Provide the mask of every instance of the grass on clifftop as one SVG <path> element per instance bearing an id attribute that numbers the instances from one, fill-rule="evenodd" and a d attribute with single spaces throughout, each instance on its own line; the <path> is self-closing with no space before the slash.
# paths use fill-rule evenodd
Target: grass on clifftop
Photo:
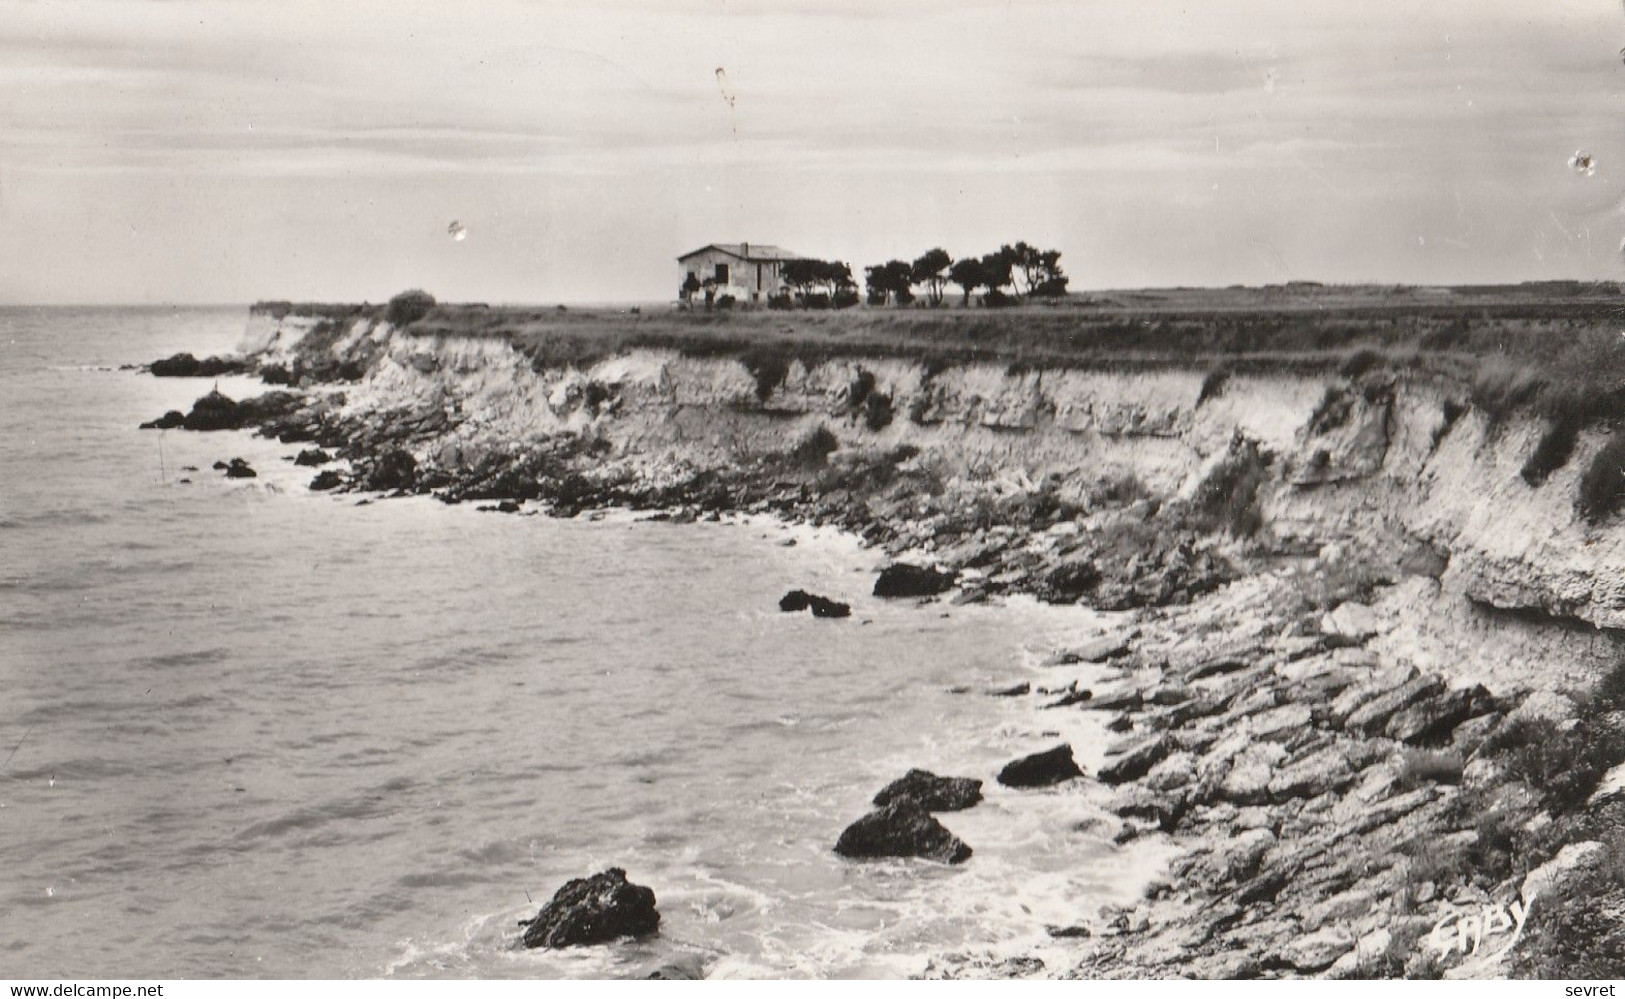
<path id="1" fill-rule="evenodd" d="M 1443 376 L 1467 386 L 1472 404 L 1497 424 L 1513 411 L 1534 410 L 1556 428 L 1525 476 L 1534 484 L 1565 461 L 1569 432 L 1625 411 L 1625 300 L 1615 284 L 1552 283 L 1452 289 L 1290 286 L 1256 289 L 1179 289 L 1110 292 L 1015 308 L 856 308 L 842 311 L 692 310 L 653 305 L 639 310 L 437 304 L 405 327 L 412 334 L 505 337 L 538 367 L 586 365 L 633 348 L 671 349 L 695 357 L 732 356 L 747 362 L 765 399 L 795 359 L 808 365 L 843 357 L 899 357 L 937 366 L 969 362 L 1000 363 L 1015 371 L 1060 368 L 1111 370 L 1174 367 L 1208 374 L 1201 401 L 1219 397 L 1230 374 L 1282 371 L 1325 372 L 1352 379 L 1380 369 Z M 268 302 L 253 308 L 268 315 L 306 314 L 336 319 L 378 314 L 382 307 Z"/>

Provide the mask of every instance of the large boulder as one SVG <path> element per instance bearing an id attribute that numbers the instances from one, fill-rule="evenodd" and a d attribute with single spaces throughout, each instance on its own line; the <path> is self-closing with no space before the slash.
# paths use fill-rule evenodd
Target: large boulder
<path id="1" fill-rule="evenodd" d="M 152 375 L 160 377 L 196 377 L 200 372 L 200 362 L 190 353 L 183 352 L 152 362 L 149 370 Z"/>
<path id="2" fill-rule="evenodd" d="M 399 448 L 393 448 L 386 451 L 374 461 L 365 474 L 364 489 L 381 491 L 410 488 L 414 483 L 416 475 L 416 461 L 411 453 Z"/>
<path id="3" fill-rule="evenodd" d="M 294 461 L 295 465 L 309 467 L 319 466 L 332 461 L 332 456 L 327 452 L 317 448 L 302 449 Z"/>
<path id="4" fill-rule="evenodd" d="M 888 598 L 933 596 L 945 592 L 953 586 L 957 577 L 954 573 L 941 571 L 907 563 L 895 563 L 884 568 L 877 578 L 873 592 L 875 596 Z"/>
<path id="5" fill-rule="evenodd" d="M 1063 744 L 1049 750 L 1024 757 L 1008 763 L 998 774 L 997 779 L 1001 785 L 1020 788 L 1052 786 L 1084 775 L 1076 763 L 1070 745 Z"/>
<path id="6" fill-rule="evenodd" d="M 191 410 L 184 418 L 183 427 L 188 430 L 197 431 L 212 431 L 236 429 L 242 425 L 237 402 L 215 390 L 195 401 Z"/>
<path id="7" fill-rule="evenodd" d="M 257 472 L 244 460 L 240 458 L 233 458 L 225 470 L 225 478 L 257 478 Z"/>
<path id="8" fill-rule="evenodd" d="M 895 800 L 910 799 L 928 811 L 954 811 L 969 808 L 981 801 L 981 780 L 970 778 L 942 777 L 920 769 L 910 769 L 905 776 L 887 785 L 873 799 L 874 804 L 882 807 Z"/>
<path id="9" fill-rule="evenodd" d="M 952 834 L 912 798 L 898 798 L 858 819 L 843 831 L 834 849 L 837 853 L 848 858 L 919 857 L 947 864 L 960 864 L 972 855 L 972 849 Z"/>
<path id="10" fill-rule="evenodd" d="M 611 868 L 588 878 L 572 880 L 563 886 L 532 920 L 524 923 L 523 943 L 528 948 L 559 948 L 609 942 L 624 937 L 644 936 L 656 932 L 660 921 L 654 892 L 649 888 L 628 882 L 624 869 Z"/>
<path id="11" fill-rule="evenodd" d="M 314 491 L 327 491 L 337 488 L 343 484 L 343 480 L 338 472 L 331 470 L 325 470 L 318 473 L 309 484 L 309 488 Z"/>
<path id="12" fill-rule="evenodd" d="M 787 592 L 779 602 L 780 612 L 797 612 L 809 609 L 814 617 L 829 618 L 845 618 L 851 615 L 850 605 L 797 589 Z"/>

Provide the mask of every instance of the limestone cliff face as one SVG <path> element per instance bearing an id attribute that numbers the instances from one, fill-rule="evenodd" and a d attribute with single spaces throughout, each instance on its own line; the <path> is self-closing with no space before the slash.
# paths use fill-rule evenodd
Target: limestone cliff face
<path id="1" fill-rule="evenodd" d="M 1509 611 L 1531 611 L 1590 628 L 1625 629 L 1625 523 L 1589 526 L 1574 513 L 1576 480 L 1604 439 L 1600 431 L 1585 432 L 1573 459 L 1537 489 L 1518 475 L 1542 428 L 1534 418 L 1513 419 L 1496 428 L 1464 405 L 1461 387 L 1375 374 L 1352 380 L 1333 375 L 1235 374 L 1204 398 L 1205 372 L 1164 369 L 1115 371 L 1023 370 L 981 363 L 939 368 L 896 358 L 846 358 L 753 373 L 742 360 L 636 349 L 586 366 L 541 368 L 501 337 L 411 336 L 371 318 L 322 327 L 308 317 L 253 317 L 242 348 L 285 364 L 312 350 L 368 360 L 363 380 L 346 388 L 347 410 L 440 407 L 459 416 L 454 430 L 419 457 L 454 467 L 506 442 L 568 431 L 600 435 L 624 455 L 645 459 L 652 477 L 666 469 L 710 467 L 788 448 L 823 425 L 847 448 L 887 448 L 905 444 L 930 452 L 962 476 L 1008 491 L 1054 477 L 1079 491 L 1106 476 L 1133 475 L 1159 494 L 1189 491 L 1239 434 L 1274 456 L 1264 504 L 1269 525 L 1280 536 L 1313 543 L 1426 548 L 1437 562 L 1410 599 L 1435 603 L 1450 598 Z M 1543 664 L 1525 660 L 1520 671 L 1535 676 Z M 1431 614 L 1466 613 L 1438 604 Z"/>

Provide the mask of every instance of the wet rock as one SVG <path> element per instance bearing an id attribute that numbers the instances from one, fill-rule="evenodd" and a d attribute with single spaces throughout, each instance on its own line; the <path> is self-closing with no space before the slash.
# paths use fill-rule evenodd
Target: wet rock
<path id="1" fill-rule="evenodd" d="M 416 461 L 410 452 L 399 448 L 392 448 L 387 450 L 374 461 L 364 474 L 363 485 L 366 490 L 385 491 L 411 488 L 416 478 Z"/>
<path id="2" fill-rule="evenodd" d="M 780 612 L 797 612 L 809 609 L 814 617 L 827 618 L 845 618 L 851 615 L 850 605 L 800 590 L 792 590 L 785 594 L 779 602 Z"/>
<path id="3" fill-rule="evenodd" d="M 1097 778 L 1104 783 L 1114 785 L 1140 779 L 1148 774 L 1160 762 L 1171 754 L 1176 747 L 1172 739 L 1165 736 L 1159 736 L 1141 742 L 1127 749 L 1120 755 L 1105 762 L 1097 773 Z"/>
<path id="4" fill-rule="evenodd" d="M 1075 685 L 1063 692 L 1059 698 L 1043 705 L 1046 709 L 1066 707 L 1090 701 L 1093 696 L 1092 691 L 1086 688 L 1079 688 Z"/>
<path id="5" fill-rule="evenodd" d="M 1068 939 L 1087 938 L 1093 935 L 1091 929 L 1087 925 L 1080 924 L 1068 926 L 1046 925 L 1046 932 L 1050 937 L 1058 939 Z"/>
<path id="6" fill-rule="evenodd" d="M 247 372 L 253 368 L 252 362 L 242 358 L 210 357 L 200 360 L 189 353 L 183 352 L 153 362 L 149 367 L 150 374 L 159 377 L 217 377 L 221 375 Z"/>
<path id="7" fill-rule="evenodd" d="M 1083 776 L 1075 761 L 1070 745 L 1063 744 L 1049 750 L 1024 757 L 1011 762 L 1004 767 L 997 776 L 998 783 L 1007 787 L 1024 788 L 1050 786 Z"/>
<path id="8" fill-rule="evenodd" d="M 213 431 L 237 429 L 241 426 L 238 404 L 233 400 L 217 391 L 213 391 L 195 401 L 191 410 L 183 419 L 183 429 L 194 431 Z"/>
<path id="9" fill-rule="evenodd" d="M 873 592 L 875 596 L 888 598 L 933 596 L 951 589 L 957 577 L 955 573 L 941 571 L 907 563 L 895 563 L 884 568 L 877 578 Z"/>
<path id="10" fill-rule="evenodd" d="M 648 974 L 644 980 L 705 980 L 708 963 L 706 955 L 688 955 L 662 965 Z"/>
<path id="11" fill-rule="evenodd" d="M 330 470 L 325 470 L 315 475 L 308 487 L 314 491 L 326 491 L 334 489 L 344 484 L 342 478 L 337 472 Z"/>
<path id="12" fill-rule="evenodd" d="M 1125 655 L 1131 650 L 1131 641 L 1129 635 L 1108 635 L 1096 639 L 1070 650 L 1066 650 L 1045 661 L 1048 665 L 1062 665 L 1080 663 L 1102 663 Z"/>
<path id="13" fill-rule="evenodd" d="M 1124 711 L 1136 711 L 1143 707 L 1143 695 L 1136 689 L 1128 689 L 1104 694 L 1098 694 L 1088 701 L 1088 709 L 1093 710 Z"/>
<path id="14" fill-rule="evenodd" d="M 170 410 L 157 419 L 140 424 L 138 429 L 174 429 L 184 427 L 186 415 L 177 410 Z"/>
<path id="15" fill-rule="evenodd" d="M 874 805 L 882 807 L 895 800 L 908 798 L 928 811 L 954 811 L 970 808 L 982 800 L 982 780 L 959 777 L 942 777 L 920 769 L 911 769 L 905 776 L 887 785 L 873 799 Z"/>
<path id="16" fill-rule="evenodd" d="M 225 470 L 225 476 L 232 479 L 253 478 L 257 477 L 257 473 L 247 462 L 240 458 L 233 458 Z"/>
<path id="17" fill-rule="evenodd" d="M 332 457 L 328 452 L 318 449 L 305 449 L 300 451 L 294 462 L 296 466 L 313 467 L 325 464 L 331 461 Z"/>
<path id="18" fill-rule="evenodd" d="M 661 921 L 652 889 L 629 882 L 623 869 L 611 868 L 589 878 L 573 880 L 564 885 L 526 926 L 522 941 L 527 948 L 556 948 L 609 942 L 624 937 L 644 936 L 656 932 Z"/>
<path id="19" fill-rule="evenodd" d="M 972 855 L 972 849 L 954 836 L 912 798 L 896 799 L 858 819 L 843 831 L 835 847 L 835 852 L 848 858 L 918 857 L 948 864 L 962 863 Z"/>
<path id="20" fill-rule="evenodd" d="M 1032 689 L 1030 682 L 1022 682 L 1011 686 L 988 691 L 988 696 L 999 697 L 1007 697 L 1024 696 L 1031 693 Z"/>

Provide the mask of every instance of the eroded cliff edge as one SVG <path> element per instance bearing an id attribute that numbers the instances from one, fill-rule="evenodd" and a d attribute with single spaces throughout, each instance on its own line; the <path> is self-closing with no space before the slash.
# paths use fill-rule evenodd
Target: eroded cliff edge
<path id="1" fill-rule="evenodd" d="M 841 524 L 896 553 L 959 571 L 961 601 L 1020 591 L 1129 613 L 1104 685 L 1079 710 L 1114 711 L 1123 839 L 1146 834 L 1182 837 L 1189 852 L 1139 912 L 1096 915 L 1075 969 L 1090 974 L 1392 974 L 1436 970 L 1419 941 L 1447 907 L 1509 902 L 1567 849 L 1605 842 L 1614 824 L 1607 800 L 1555 800 L 1537 770 L 1562 761 L 1508 756 L 1526 743 L 1617 725 L 1618 705 L 1586 694 L 1620 662 L 1625 611 L 1625 532 L 1617 518 L 1593 522 L 1575 512 L 1578 481 L 1610 436 L 1602 423 L 1579 428 L 1567 460 L 1533 486 L 1524 472 L 1550 425 L 1534 412 L 1486 413 L 1459 381 L 1375 364 L 1308 372 L 1151 364 L 1108 370 L 799 349 L 792 339 L 715 352 L 636 346 L 550 353 L 505 337 L 398 330 L 374 316 L 253 315 L 242 348 L 270 381 L 296 384 L 244 411 L 264 432 L 333 447 L 351 463 L 329 486 L 434 492 L 448 500 L 539 502 L 564 515 L 607 502 L 699 516 L 740 509 Z M 1594 770 L 1607 761 L 1590 740 L 1576 750 Z"/>

